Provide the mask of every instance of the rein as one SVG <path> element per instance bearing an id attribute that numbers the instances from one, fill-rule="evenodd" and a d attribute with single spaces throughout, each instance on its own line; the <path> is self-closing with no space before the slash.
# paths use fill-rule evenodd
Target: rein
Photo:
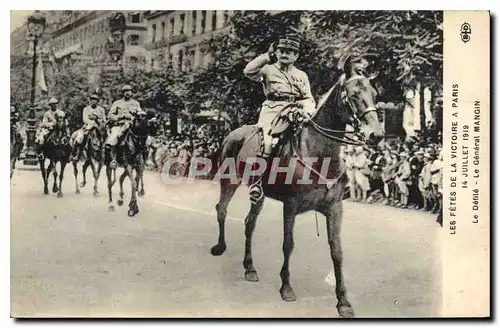
<path id="1" fill-rule="evenodd" d="M 320 101 L 314 114 L 309 120 L 309 121 L 317 132 L 329 139 L 331 139 L 339 142 L 345 144 L 360 146 L 364 144 L 364 141 L 357 140 L 347 135 L 352 134 L 359 136 L 360 137 L 359 125 L 360 119 L 352 106 L 351 102 L 347 99 L 347 103 L 351 112 L 354 122 L 356 122 L 355 127 L 355 131 L 349 131 L 332 129 L 324 127 L 314 121 L 315 116 L 318 114 L 320 109 L 326 102 L 331 95 L 334 90 L 339 87 L 340 84 L 345 87 L 346 84 L 350 83 L 355 80 L 363 77 L 360 76 L 352 76 L 348 81 L 342 82 L 340 78 L 335 84 L 324 96 Z M 334 134 L 339 134 L 342 136 L 337 136 Z"/>

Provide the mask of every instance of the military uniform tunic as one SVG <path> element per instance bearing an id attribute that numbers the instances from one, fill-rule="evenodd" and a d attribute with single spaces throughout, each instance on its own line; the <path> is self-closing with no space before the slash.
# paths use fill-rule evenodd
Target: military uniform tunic
<path id="1" fill-rule="evenodd" d="M 113 146 L 117 144 L 119 137 L 128 129 L 130 125 L 129 121 L 124 120 L 122 124 L 116 125 L 118 123 L 122 120 L 121 116 L 129 114 L 135 114 L 141 112 L 140 103 L 133 99 L 126 100 L 124 99 L 119 99 L 113 103 L 109 112 L 108 113 L 108 120 L 115 123 L 115 125 L 111 127 L 106 144 Z"/>
<path id="2" fill-rule="evenodd" d="M 278 64 L 269 64 L 270 61 L 268 53 L 259 56 L 247 64 L 244 70 L 244 74 L 251 79 L 262 83 L 267 100 L 262 105 L 259 119 L 257 124 L 264 129 L 265 143 L 269 142 L 270 136 L 267 134 L 271 126 L 272 121 L 283 108 L 291 103 L 296 103 L 301 104 L 304 110 L 308 113 L 312 114 L 315 110 L 315 101 L 312 95 L 308 78 L 305 72 L 302 71 L 291 65 L 286 72 L 280 68 Z"/>

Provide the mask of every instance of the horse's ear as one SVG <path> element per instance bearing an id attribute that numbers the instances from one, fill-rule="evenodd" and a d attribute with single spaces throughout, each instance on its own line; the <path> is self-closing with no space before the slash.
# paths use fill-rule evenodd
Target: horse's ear
<path id="1" fill-rule="evenodd" d="M 349 55 L 348 54 L 344 60 L 343 61 L 343 65 L 342 63 L 341 69 L 345 74 L 347 79 L 354 75 L 353 69 L 354 69 L 352 61 L 352 57 Z"/>

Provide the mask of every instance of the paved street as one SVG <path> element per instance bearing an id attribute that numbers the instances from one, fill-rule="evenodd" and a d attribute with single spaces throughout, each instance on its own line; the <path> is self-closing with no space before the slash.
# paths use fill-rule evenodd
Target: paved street
<path id="1" fill-rule="evenodd" d="M 145 179 L 146 195 L 139 200 L 140 213 L 131 219 L 127 215 L 127 207 L 117 207 L 117 212 L 108 212 L 105 173 L 101 174 L 100 196 L 94 198 L 90 182 L 79 195 L 75 195 L 72 166 L 65 171 L 64 198 L 59 199 L 53 194 L 44 197 L 40 172 L 17 169 L 12 178 L 11 254 L 11 299 L 13 316 L 121 316 L 260 317 L 337 317 L 333 288 L 329 283 L 332 264 L 326 239 L 324 218 L 319 214 L 320 237 L 316 236 L 314 212 L 298 216 L 295 228 L 295 247 L 291 263 L 291 282 L 297 297 L 297 302 L 284 303 L 279 296 L 282 239 L 281 204 L 272 200 L 267 200 L 255 231 L 253 257 L 260 279 L 258 283 L 246 282 L 243 277 L 244 226 L 243 220 L 249 207 L 245 188 L 240 188 L 230 206 L 227 227 L 228 250 L 222 257 L 212 257 L 209 250 L 217 240 L 217 224 L 214 209 L 218 196 L 218 186 L 206 181 L 176 186 L 165 186 L 159 173 L 147 172 Z M 358 317 L 425 317 L 439 315 L 441 276 L 440 272 L 439 229 L 434 216 L 427 213 L 375 205 L 346 202 L 343 227 L 344 269 L 348 296 Z M 118 194 L 118 186 L 114 185 L 115 198 Z M 126 181 L 126 198 L 130 193 Z"/>

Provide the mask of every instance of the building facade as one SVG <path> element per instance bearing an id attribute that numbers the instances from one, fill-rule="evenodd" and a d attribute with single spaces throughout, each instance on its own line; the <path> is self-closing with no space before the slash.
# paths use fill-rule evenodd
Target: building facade
<path id="1" fill-rule="evenodd" d="M 77 11 L 81 14 L 73 17 L 75 18 L 68 21 L 63 25 L 51 33 L 52 41 L 51 43 L 54 59 L 65 64 L 71 63 L 72 59 L 76 59 L 81 63 L 97 66 L 102 65 L 109 60 L 109 55 L 106 46 L 110 37 L 109 22 L 109 18 L 117 13 L 114 11 Z M 125 70 L 130 67 L 136 65 L 140 66 L 145 64 L 146 52 L 143 44 L 144 42 L 147 29 L 141 11 L 120 11 L 125 17 L 125 27 L 123 35 L 124 43 L 123 55 L 121 62 Z"/>
<path id="2" fill-rule="evenodd" d="M 207 66 L 211 59 L 211 57 L 207 50 L 206 42 L 215 34 L 227 30 L 227 24 L 229 17 L 233 14 L 233 10 L 199 10 L 195 11 L 147 11 L 143 14 L 146 20 L 147 28 L 145 47 L 147 51 L 146 56 L 146 69 L 159 69 L 162 64 L 168 64 L 177 69 L 184 70 L 195 69 L 199 67 Z"/>

